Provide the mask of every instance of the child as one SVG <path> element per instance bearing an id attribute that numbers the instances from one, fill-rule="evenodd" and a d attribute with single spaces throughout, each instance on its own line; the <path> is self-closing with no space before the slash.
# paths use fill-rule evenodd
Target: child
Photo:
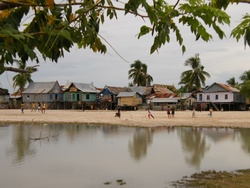
<path id="1" fill-rule="evenodd" d="M 149 120 L 151 116 L 154 120 L 154 117 L 149 109 L 148 110 L 148 116 Z"/>

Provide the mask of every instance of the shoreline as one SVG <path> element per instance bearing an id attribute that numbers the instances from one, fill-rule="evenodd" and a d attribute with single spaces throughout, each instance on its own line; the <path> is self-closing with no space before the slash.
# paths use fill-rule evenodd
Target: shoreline
<path id="1" fill-rule="evenodd" d="M 167 127 L 172 126 L 193 127 L 197 127 L 238 128 L 250 128 L 250 111 L 227 111 L 221 112 L 213 111 L 213 117 L 208 116 L 209 111 L 204 111 L 200 112 L 196 111 L 196 118 L 192 118 L 192 111 L 175 111 L 175 117 L 171 118 L 167 118 L 167 111 L 151 111 L 155 118 L 148 118 L 147 111 L 121 111 L 121 118 L 115 117 L 116 110 L 88 110 L 84 111 L 78 110 L 46 110 L 45 115 L 40 112 L 33 112 L 29 109 L 25 109 L 22 115 L 20 109 L 10 109 L 6 110 L 0 109 L 0 125 L 13 124 L 25 124 L 29 123 L 34 124 L 62 124 L 101 125 L 123 126 L 132 127 Z"/>

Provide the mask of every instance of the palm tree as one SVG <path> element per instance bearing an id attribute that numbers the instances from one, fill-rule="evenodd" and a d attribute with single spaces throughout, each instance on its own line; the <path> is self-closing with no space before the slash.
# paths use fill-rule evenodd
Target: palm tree
<path id="1" fill-rule="evenodd" d="M 242 83 L 249 81 L 250 79 L 250 70 L 246 71 L 240 76 L 240 79 L 244 82 Z"/>
<path id="2" fill-rule="evenodd" d="M 150 76 L 147 72 L 147 65 L 143 63 L 139 60 L 137 60 L 132 64 L 130 66 L 131 69 L 128 72 L 128 77 L 129 79 L 133 79 L 132 83 L 135 85 L 140 86 L 145 86 L 150 85 L 153 80 L 152 76 Z"/>
<path id="3" fill-rule="evenodd" d="M 204 67 L 201 63 L 199 56 L 199 54 L 195 54 L 195 56 L 190 58 L 185 61 L 184 65 L 187 66 L 189 66 L 193 69 L 182 72 L 181 77 L 181 81 L 178 83 L 184 85 L 183 88 L 187 91 L 191 91 L 195 90 L 196 91 L 202 87 L 200 86 L 205 86 L 206 77 L 210 78 L 210 74 L 208 72 L 204 71 Z"/>
<path id="4" fill-rule="evenodd" d="M 250 70 L 246 71 L 240 76 L 240 78 L 243 82 L 240 86 L 240 93 L 244 95 L 249 98 L 250 98 Z"/>
<path id="5" fill-rule="evenodd" d="M 18 69 L 23 70 L 25 71 L 19 73 L 13 77 L 13 84 L 14 90 L 17 86 L 18 87 L 20 88 L 18 89 L 21 93 L 23 91 L 26 84 L 34 81 L 31 79 L 31 75 L 32 73 L 37 71 L 37 67 L 40 65 L 30 66 L 26 66 L 26 63 L 22 61 L 19 61 L 15 60 L 16 64 L 17 62 Z"/>
<path id="6" fill-rule="evenodd" d="M 238 87 L 239 83 L 237 81 L 236 83 L 235 77 L 232 77 L 226 81 L 227 83 L 228 84 L 235 87 Z"/>

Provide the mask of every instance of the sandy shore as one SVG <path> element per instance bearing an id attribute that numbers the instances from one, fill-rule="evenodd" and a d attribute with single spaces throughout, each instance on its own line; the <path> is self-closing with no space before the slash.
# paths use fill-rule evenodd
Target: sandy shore
<path id="1" fill-rule="evenodd" d="M 192 118 L 192 111 L 176 111 L 174 118 L 168 118 L 166 111 L 151 111 L 155 118 L 150 120 L 147 116 L 147 111 L 121 111 L 121 118 L 114 117 L 116 111 L 92 111 L 70 110 L 47 110 L 45 114 L 43 114 L 40 112 L 32 112 L 26 109 L 22 115 L 20 110 L 0 110 L 0 123 L 4 125 L 12 123 L 44 123 L 48 124 L 55 123 L 72 123 L 87 124 L 110 125 L 135 126 L 142 127 L 148 127 L 171 126 L 187 126 L 210 127 L 246 127 L 250 128 L 250 111 L 246 111 L 214 112 L 213 117 L 209 117 L 207 111 L 200 112 L 196 112 L 196 118 Z"/>

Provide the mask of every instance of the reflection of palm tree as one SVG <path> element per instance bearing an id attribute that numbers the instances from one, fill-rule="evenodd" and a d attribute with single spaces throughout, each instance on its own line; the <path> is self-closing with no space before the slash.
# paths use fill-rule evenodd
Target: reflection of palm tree
<path id="1" fill-rule="evenodd" d="M 186 158 L 187 163 L 198 168 L 200 167 L 201 161 L 205 154 L 205 152 L 209 150 L 209 147 L 206 146 L 206 141 L 204 136 L 202 136 L 201 132 L 198 131 L 198 129 L 194 129 L 188 128 L 189 129 L 181 128 L 183 129 L 178 129 L 178 134 L 180 135 L 182 144 L 182 147 L 185 152 L 189 154 Z"/>
<path id="2" fill-rule="evenodd" d="M 30 142 L 30 131 L 29 127 L 27 131 L 25 128 L 25 126 L 17 126 L 15 130 L 16 131 L 13 137 L 12 147 L 8 150 L 7 154 L 8 154 L 14 157 L 14 163 L 19 163 L 23 161 L 24 161 L 25 158 L 29 156 L 33 156 L 36 152 L 35 149 L 32 148 Z"/>
<path id="3" fill-rule="evenodd" d="M 238 132 L 240 133 L 242 141 L 242 148 L 246 153 L 250 154 L 250 139 L 249 134 L 250 136 L 250 130 L 248 129 L 239 129 Z"/>
<path id="4" fill-rule="evenodd" d="M 147 153 L 147 149 L 148 145 L 152 143 L 152 136 L 151 132 L 147 129 L 136 129 L 136 130 L 133 137 L 133 141 L 131 142 L 129 142 L 129 150 L 131 155 L 135 160 L 139 160 L 143 157 L 145 157 Z"/>

